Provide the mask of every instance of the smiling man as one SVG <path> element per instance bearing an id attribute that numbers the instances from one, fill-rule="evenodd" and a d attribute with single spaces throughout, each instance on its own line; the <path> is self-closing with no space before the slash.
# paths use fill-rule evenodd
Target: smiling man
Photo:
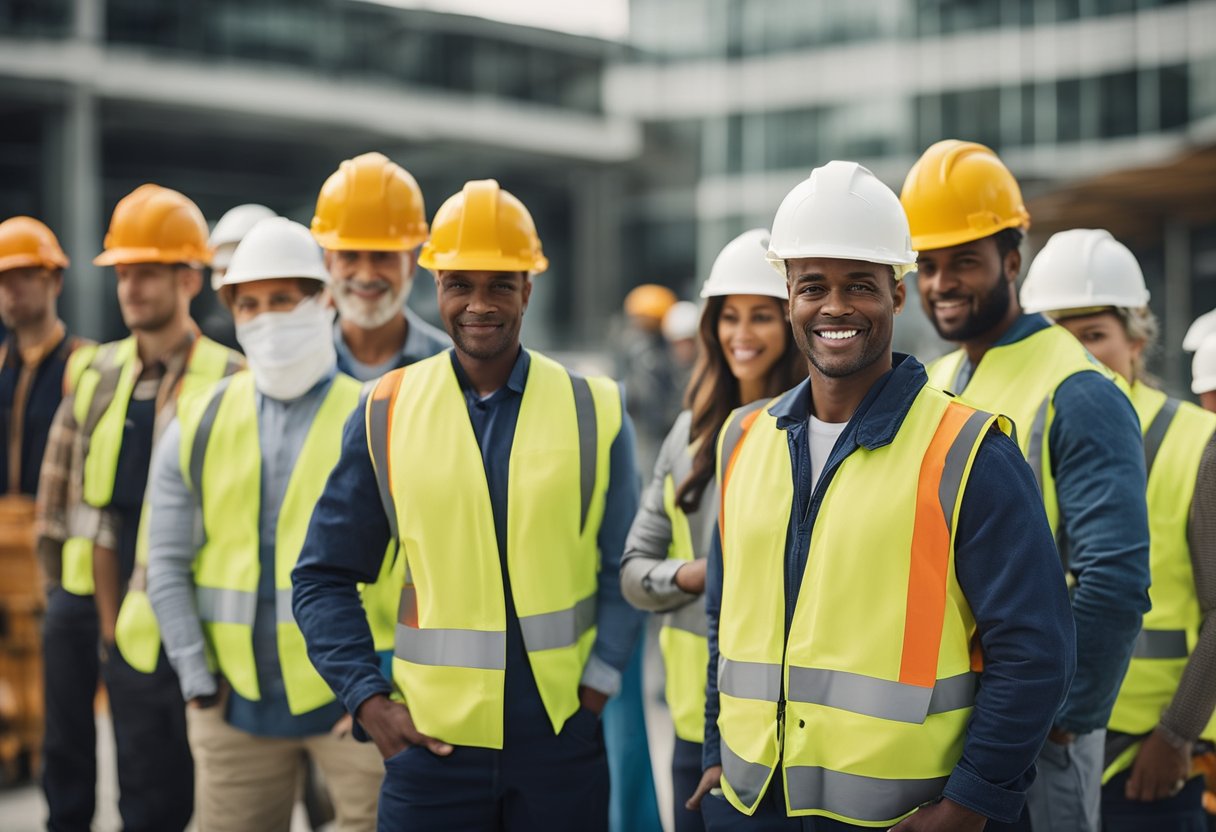
<path id="1" fill-rule="evenodd" d="M 1016 180 L 991 150 L 979 144 L 950 140 L 932 145 L 907 175 L 901 198 L 909 217 L 923 308 L 940 336 L 962 347 L 929 366 L 930 383 L 978 407 L 1000 411 L 1014 419 L 1019 446 L 1033 469 L 1073 593 L 1079 663 L 1074 683 L 1040 759 L 1038 779 L 1028 794 L 1028 818 L 1036 832 L 1098 830 L 1104 731 L 1148 606 L 1149 539 L 1145 491 L 1146 472 L 1139 422 L 1129 399 L 1071 334 L 1038 314 L 1023 314 L 1015 286 L 1021 268 L 1020 241 L 1029 221 Z"/>
<path id="2" fill-rule="evenodd" d="M 702 782 L 690 804 L 700 803 L 708 830 L 829 830 L 893 825 L 899 830 L 981 830 L 989 819 L 1011 821 L 1018 817 L 1034 763 L 1071 676 L 1074 660 L 1067 594 L 1032 474 L 1009 436 L 1008 419 L 971 408 L 928 386 L 924 368 L 915 358 L 890 352 L 894 318 L 905 304 L 903 277 L 915 261 L 904 214 L 894 193 L 857 163 L 836 161 L 817 169 L 788 195 L 775 216 L 768 258 L 788 279 L 792 333 L 810 364 L 810 379 L 776 399 L 737 410 L 721 431 L 718 461 L 723 503 L 707 569 L 710 665 Z"/>
<path id="3" fill-rule="evenodd" d="M 386 758 L 378 822 L 381 830 L 460 830 L 608 829 L 608 768 L 598 714 L 617 687 L 643 621 L 619 595 L 618 562 L 639 500 L 633 434 L 617 385 L 607 378 L 583 378 L 519 343 L 534 276 L 548 267 L 530 214 L 493 180 L 471 181 L 439 209 L 420 261 L 434 272 L 441 314 L 455 349 L 384 376 L 345 429 L 341 456 L 317 505 L 294 579 L 294 611 L 313 663 Z M 357 587 L 376 579 L 386 543 L 397 537 L 405 572 L 390 682 L 383 678 Z"/>
<path id="4" fill-rule="evenodd" d="M 324 250 L 330 276 L 332 297 L 340 316 L 333 332 L 339 370 L 361 381 L 375 380 L 385 373 L 443 351 L 450 345 L 443 333 L 423 320 L 406 305 L 413 284 L 418 246 L 426 240 L 428 232 L 422 193 L 413 176 L 382 154 L 372 152 L 342 162 L 338 170 L 326 180 L 319 195 L 310 230 Z"/>

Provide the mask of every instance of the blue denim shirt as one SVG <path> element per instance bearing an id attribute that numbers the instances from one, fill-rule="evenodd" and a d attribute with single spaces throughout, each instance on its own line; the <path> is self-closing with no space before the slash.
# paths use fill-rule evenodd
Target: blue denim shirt
<path id="1" fill-rule="evenodd" d="M 404 316 L 408 324 L 407 335 L 399 354 L 380 365 L 367 365 L 357 360 L 344 340 L 340 320 L 335 321 L 333 333 L 338 369 L 362 382 L 373 380 L 394 369 L 409 365 L 443 351 L 452 345 L 446 334 L 426 321 L 409 307 L 405 307 Z"/>
<path id="2" fill-rule="evenodd" d="M 1080 373 L 1062 382 L 1053 400 L 1055 415 L 1047 440 L 1056 487 L 1061 529 L 1068 546 L 1068 568 L 1077 581 L 1072 598 L 1077 637 L 1077 670 L 1071 690 L 1055 722 L 1061 729 L 1080 734 L 1101 728 L 1107 723 L 1149 603 L 1149 537 L 1146 500 L 1146 477 L 1140 421 L 1129 399 L 1114 384 L 1096 373 Z M 994 346 L 1015 343 L 1051 325 L 1041 314 L 1022 315 Z"/>
<path id="3" fill-rule="evenodd" d="M 1002 434 L 990 433 L 980 445 L 961 504 L 955 551 L 955 573 L 975 617 L 985 661 L 963 752 L 945 787 L 944 796 L 998 821 L 1016 821 L 1034 774 L 1034 762 L 1068 688 L 1076 663 L 1074 636 L 1067 591 L 1052 536 L 1032 472 L 1014 442 Z M 788 633 L 820 503 L 838 468 L 857 447 L 872 449 L 891 443 L 916 395 L 928 381 L 924 367 L 913 357 L 895 354 L 895 366 L 872 387 L 837 442 L 817 484 L 812 481 L 807 423 L 811 408 L 810 380 L 802 383 L 772 408 L 778 428 L 787 432 L 794 480 L 794 496 L 786 545 L 785 618 Z M 722 590 L 721 542 L 716 531 L 708 554 L 706 600 L 710 654 L 703 763 L 706 768 L 721 763 L 718 727 L 717 636 Z"/>
<path id="4" fill-rule="evenodd" d="M 307 640 L 310 659 L 352 714 L 370 696 L 390 693 L 390 683 L 383 677 L 355 584 L 376 580 L 390 536 L 367 446 L 362 407 L 346 422 L 342 453 L 314 513 L 302 554 L 293 573 L 295 616 Z M 507 605 L 505 739 L 509 741 L 552 730 L 537 691 L 519 631 L 506 564 L 507 487 L 511 449 L 530 362 L 529 354 L 522 349 L 506 385 L 485 399 L 479 398 L 464 374 L 454 353 L 449 353 L 466 398 L 471 423 L 480 446 L 492 506 Z M 644 623 L 644 616 L 626 603 L 619 592 L 619 560 L 639 499 L 639 479 L 634 458 L 634 433 L 628 417 L 623 415 L 621 429 L 611 448 L 609 485 L 598 540 L 601 557 L 597 596 L 597 636 L 581 683 L 609 694 L 615 693 Z"/>

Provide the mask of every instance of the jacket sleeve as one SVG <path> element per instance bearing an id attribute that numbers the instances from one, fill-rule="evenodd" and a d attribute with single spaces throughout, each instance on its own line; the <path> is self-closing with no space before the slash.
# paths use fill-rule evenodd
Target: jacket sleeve
<path id="1" fill-rule="evenodd" d="M 718 631 L 722 591 L 723 572 L 720 535 L 715 527 L 707 556 L 706 587 L 707 638 L 709 658 L 707 666 L 705 725 L 702 753 L 702 770 L 721 764 L 720 737 L 717 722 L 720 707 L 717 683 L 717 668 L 719 660 Z"/>

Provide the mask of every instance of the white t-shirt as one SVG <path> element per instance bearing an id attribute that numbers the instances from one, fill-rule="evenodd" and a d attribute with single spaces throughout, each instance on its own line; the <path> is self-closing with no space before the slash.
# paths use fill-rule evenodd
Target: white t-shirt
<path id="1" fill-rule="evenodd" d="M 817 484 L 821 474 L 829 459 L 837 440 L 849 423 L 832 423 L 821 421 L 811 414 L 809 418 L 810 436 L 810 455 L 812 467 L 813 482 Z"/>

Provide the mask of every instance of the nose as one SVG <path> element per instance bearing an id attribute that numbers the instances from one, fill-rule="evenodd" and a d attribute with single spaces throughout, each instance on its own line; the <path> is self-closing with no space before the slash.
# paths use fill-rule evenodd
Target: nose
<path id="1" fill-rule="evenodd" d="M 375 279 L 375 272 L 372 258 L 370 254 L 366 252 L 361 252 L 355 263 L 355 267 L 352 276 L 361 282 L 369 282 Z"/>
<path id="2" fill-rule="evenodd" d="M 830 317 L 840 317 L 850 314 L 853 310 L 846 293 L 838 289 L 832 289 L 827 295 L 820 309 L 820 314 Z"/>
<path id="3" fill-rule="evenodd" d="M 479 288 L 472 292 L 466 304 L 467 311 L 477 315 L 486 314 L 495 310 L 490 294 L 485 289 Z"/>

